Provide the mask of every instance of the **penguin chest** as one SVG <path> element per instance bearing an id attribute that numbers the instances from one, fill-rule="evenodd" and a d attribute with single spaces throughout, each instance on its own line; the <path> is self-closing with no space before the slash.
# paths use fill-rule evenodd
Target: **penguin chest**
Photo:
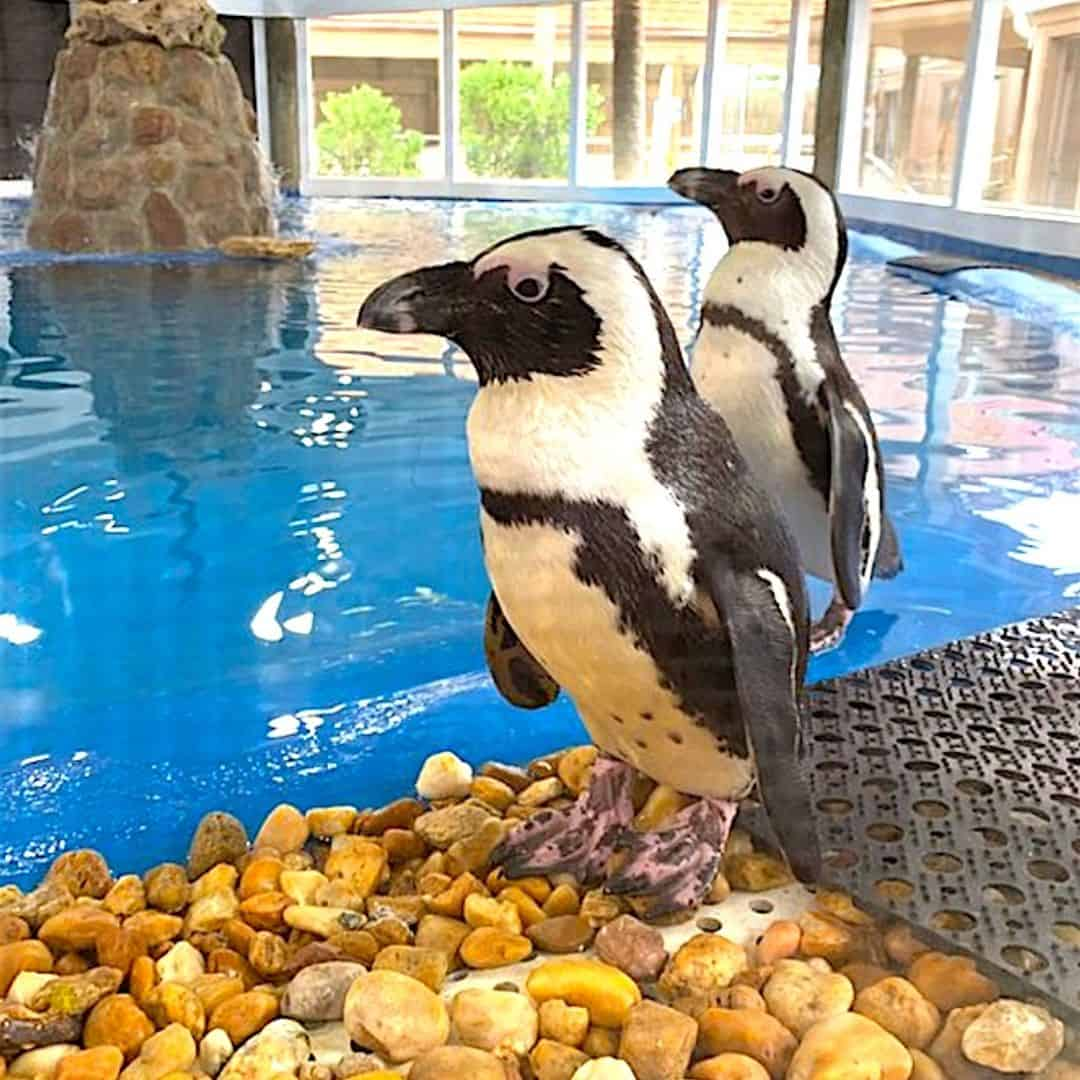
<path id="1" fill-rule="evenodd" d="M 806 464 L 800 454 L 784 394 L 777 376 L 777 359 L 760 341 L 733 327 L 704 325 L 693 353 L 692 376 L 699 393 L 726 422 L 740 450 L 761 486 L 779 499 L 800 550 L 803 565 L 811 574 L 830 581 L 833 577 L 827 498 L 813 486 Z"/>
<path id="2" fill-rule="evenodd" d="M 579 539 L 574 532 L 547 525 L 503 525 L 482 513 L 485 563 L 494 589 L 508 621 L 527 648 L 573 700 L 593 741 L 604 751 L 628 763 L 651 778 L 689 794 L 726 798 L 741 797 L 753 783 L 750 760 L 726 753 L 714 734 L 682 712 L 678 699 L 667 689 L 655 659 L 636 641 L 616 605 L 601 586 L 586 582 L 575 572 Z"/>

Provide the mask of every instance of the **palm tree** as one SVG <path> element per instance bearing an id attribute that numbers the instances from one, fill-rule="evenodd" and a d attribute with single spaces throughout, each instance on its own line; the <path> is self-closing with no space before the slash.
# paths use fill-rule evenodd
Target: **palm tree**
<path id="1" fill-rule="evenodd" d="M 613 0 L 613 103 L 613 142 L 614 176 L 617 181 L 632 180 L 639 176 L 645 157 L 645 99 L 644 0 Z"/>

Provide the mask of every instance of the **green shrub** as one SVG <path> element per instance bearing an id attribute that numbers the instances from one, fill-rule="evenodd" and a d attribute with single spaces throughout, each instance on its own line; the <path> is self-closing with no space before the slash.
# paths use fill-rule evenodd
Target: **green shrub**
<path id="1" fill-rule="evenodd" d="M 316 126 L 316 137 L 320 155 L 320 172 L 327 175 L 400 177 L 419 175 L 418 159 L 424 144 L 423 136 L 419 131 L 402 129 L 400 110 L 388 96 L 369 84 L 360 84 L 347 91 L 328 93 L 320 106 L 323 118 Z"/>
<path id="2" fill-rule="evenodd" d="M 470 64 L 462 70 L 459 82 L 461 139 L 465 149 L 467 165 L 473 174 L 484 177 L 553 178 L 567 176 L 569 161 L 570 84 L 567 74 L 557 74 L 549 84 L 540 69 L 527 65 L 496 61 Z M 590 87 L 587 102 L 587 132 L 594 133 L 601 123 L 603 98 L 595 87 Z"/>

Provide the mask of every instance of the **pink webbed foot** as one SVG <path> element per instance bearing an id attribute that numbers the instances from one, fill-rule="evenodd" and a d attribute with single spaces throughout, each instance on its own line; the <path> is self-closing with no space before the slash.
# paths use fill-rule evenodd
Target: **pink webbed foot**
<path id="1" fill-rule="evenodd" d="M 839 598 L 834 596 L 821 619 L 812 626 L 810 634 L 810 652 L 816 654 L 837 647 L 842 641 L 854 614 Z"/>
<path id="2" fill-rule="evenodd" d="M 650 919 L 694 908 L 701 904 L 709 892 L 720 866 L 727 837 L 737 810 L 737 804 L 730 801 L 702 798 L 676 815 L 668 826 L 653 833 L 625 833 L 619 847 L 628 854 L 627 860 L 606 884 L 607 891 L 614 894 L 631 894 L 643 901 L 643 914 Z"/>
<path id="3" fill-rule="evenodd" d="M 569 872 L 582 884 L 592 884 L 602 879 L 607 863 L 635 814 L 630 793 L 635 770 L 616 759 L 601 755 L 594 766 L 589 787 L 567 811 L 541 810 L 516 828 L 492 853 L 492 865 L 501 865 L 508 878 Z"/>

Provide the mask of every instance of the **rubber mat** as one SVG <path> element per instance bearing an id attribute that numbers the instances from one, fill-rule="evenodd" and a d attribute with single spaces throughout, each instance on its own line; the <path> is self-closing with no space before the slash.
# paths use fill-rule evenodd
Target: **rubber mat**
<path id="1" fill-rule="evenodd" d="M 1047 995 L 1073 1023 L 1080 1022 L 1080 612 L 1080 608 L 1015 625 L 811 687 L 808 714 L 809 769 L 829 883 L 845 888 L 869 910 L 899 916 L 925 931 L 936 944 L 980 958 L 1012 993 Z"/>

